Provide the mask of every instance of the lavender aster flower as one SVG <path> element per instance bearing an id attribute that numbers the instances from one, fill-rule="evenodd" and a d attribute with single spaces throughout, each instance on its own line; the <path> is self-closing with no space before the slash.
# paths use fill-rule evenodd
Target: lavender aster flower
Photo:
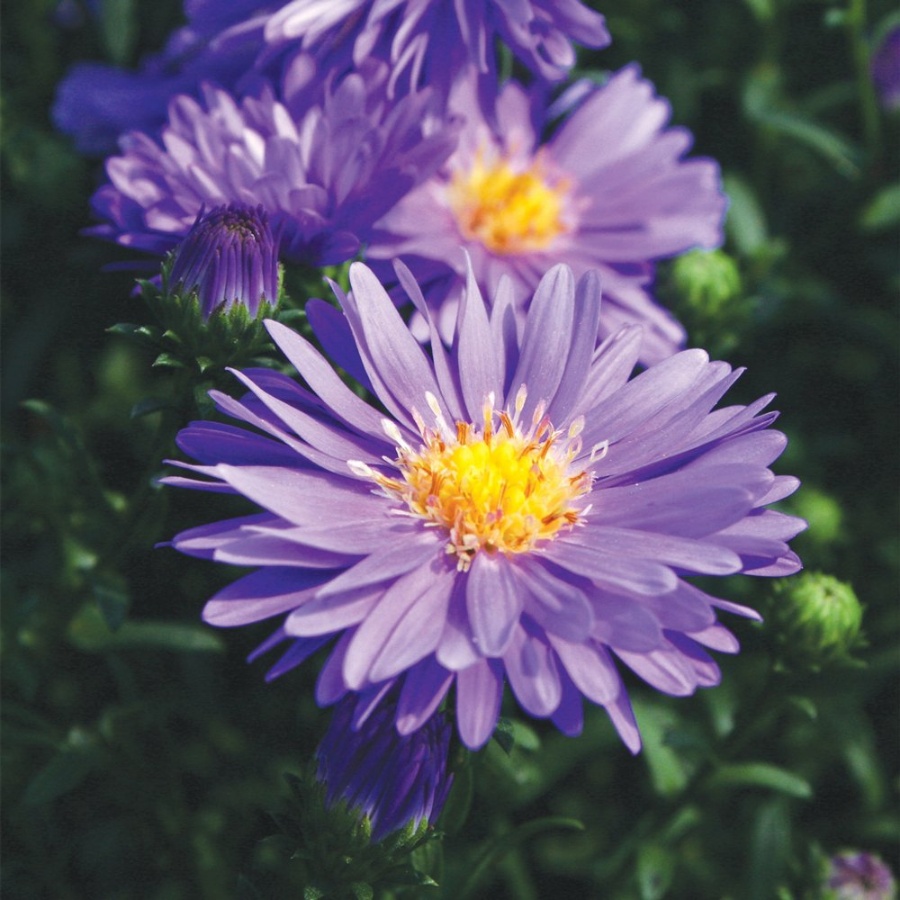
<path id="1" fill-rule="evenodd" d="M 350 268 L 351 296 L 335 288 L 344 316 L 320 301 L 307 306 L 313 328 L 336 363 L 375 395 L 384 412 L 351 392 L 312 344 L 280 324 L 268 323 L 271 335 L 307 385 L 266 369 L 234 373 L 250 392 L 240 401 L 213 391 L 219 410 L 256 430 L 198 421 L 181 432 L 178 445 L 199 464 L 175 463 L 192 474 L 165 479 L 172 485 L 244 495 L 262 511 L 182 532 L 171 543 L 180 552 L 258 569 L 218 593 L 205 605 L 204 619 L 215 626 L 237 626 L 281 616 L 284 622 L 257 652 L 290 642 L 268 677 L 278 677 L 329 642 L 336 641 L 316 685 L 321 706 L 354 693 L 359 721 L 391 691 L 398 691 L 394 719 L 401 736 L 417 731 L 455 687 L 456 726 L 465 745 L 480 748 L 494 731 L 506 679 L 523 709 L 573 735 L 582 729 L 582 696 L 605 707 L 626 744 L 636 753 L 641 741 L 618 667 L 623 664 L 660 691 L 679 696 L 719 682 L 719 671 L 707 648 L 735 653 L 738 641 L 716 619 L 717 608 L 758 619 L 752 610 L 709 595 L 683 579 L 689 575 L 786 575 L 801 567 L 786 543 L 806 523 L 765 507 L 796 489 L 796 478 L 774 476 L 767 467 L 785 447 L 785 436 L 768 428 L 776 414 L 762 412 L 772 396 L 746 406 L 714 407 L 741 373 L 695 349 L 679 353 L 628 380 L 639 354 L 641 328 L 627 327 L 595 349 L 601 297 L 595 272 L 575 281 L 569 267 L 557 266 L 541 280 L 520 332 L 514 318 L 511 285 L 503 283 L 489 308 L 470 275 L 450 348 L 444 346 L 417 284 L 399 263 L 397 273 L 432 332 L 430 357 L 413 337 L 383 287 L 365 265 Z"/>
<path id="2" fill-rule="evenodd" d="M 430 134 L 423 133 L 423 112 L 429 100 L 427 91 L 393 103 L 384 97 L 385 69 L 376 66 L 369 72 L 347 76 L 330 90 L 322 106 L 296 112 L 277 98 L 270 87 L 238 104 L 227 91 L 207 85 L 203 106 L 185 95 L 174 98 L 160 144 L 141 132 L 128 134 L 121 141 L 122 154 L 106 162 L 110 183 L 100 188 L 92 199 L 95 212 L 108 223 L 90 229 L 88 233 L 160 255 L 173 248 L 189 232 L 201 209 L 231 203 L 262 204 L 280 235 L 280 252 L 287 259 L 315 264 L 339 263 L 353 256 L 374 222 L 419 181 L 427 178 L 455 147 L 456 129 L 432 124 Z"/>
<path id="3" fill-rule="evenodd" d="M 318 766 L 317 777 L 327 785 L 326 802 L 329 806 L 340 800 L 370 819 L 373 841 L 378 841 L 412 822 L 416 828 L 422 821 L 434 822 L 440 814 L 452 783 L 452 776 L 447 769 L 451 727 L 444 716 L 438 712 L 413 734 L 400 736 L 394 726 L 395 706 L 389 701 L 384 702 L 361 721 L 355 717 L 353 699 L 349 697 L 336 705 L 330 726 L 317 751 Z"/>
<path id="4" fill-rule="evenodd" d="M 846 851 L 835 856 L 830 860 L 826 886 L 823 896 L 829 900 L 893 900 L 896 896 L 896 883 L 890 869 L 878 856 L 863 852 Z"/>
<path id="5" fill-rule="evenodd" d="M 467 0 L 453 3 L 442 0 L 344 0 L 338 3 L 315 0 L 292 0 L 270 17 L 265 26 L 265 39 L 272 48 L 289 46 L 292 41 L 299 41 L 303 50 L 320 60 L 319 70 L 329 71 L 342 65 L 357 64 L 373 56 L 391 63 L 393 87 L 411 91 L 428 84 L 445 97 L 464 68 L 472 65 L 479 75 L 480 96 L 487 107 L 496 89 L 495 44 L 498 38 L 510 48 L 516 57 L 543 80 L 560 81 L 576 61 L 572 41 L 597 49 L 611 43 L 602 16 L 576 0 L 526 0 L 512 4 L 503 0 Z M 352 46 L 352 60 L 348 55 L 347 48 Z"/>
<path id="6" fill-rule="evenodd" d="M 153 132 L 163 124 L 169 99 L 180 92 L 199 98 L 203 81 L 213 81 L 240 94 L 253 90 L 259 77 L 272 77 L 296 56 L 304 58 L 303 66 L 295 72 L 295 87 L 304 84 L 307 102 L 320 103 L 323 74 L 344 74 L 374 58 L 389 64 L 393 70 L 391 91 L 413 92 L 429 85 L 444 98 L 461 70 L 471 63 L 480 73 L 484 98 L 492 96 L 497 78 L 493 49 L 497 37 L 507 43 L 519 59 L 544 79 L 559 80 L 576 60 L 571 40 L 594 48 L 610 43 L 602 16 L 575 0 L 467 0 L 463 4 L 439 0 L 296 0 L 282 4 L 243 0 L 226 4 L 186 1 L 187 25 L 176 32 L 162 52 L 147 59 L 136 73 L 97 63 L 77 65 L 60 86 L 53 113 L 58 128 L 74 137 L 82 152 L 101 153 L 114 148 L 116 136 L 132 129 Z"/>
<path id="7" fill-rule="evenodd" d="M 186 294 L 196 291 L 204 319 L 219 309 L 225 313 L 234 305 L 246 306 L 252 318 L 256 316 L 262 301 L 273 305 L 277 301 L 279 280 L 277 247 L 264 209 L 232 204 L 201 214 L 175 253 L 170 276 L 171 284 Z"/>
<path id="8" fill-rule="evenodd" d="M 605 86 L 593 89 L 547 143 L 539 143 L 549 117 L 542 96 L 509 82 L 498 99 L 499 138 L 485 120 L 469 114 L 456 151 L 439 174 L 408 195 L 382 221 L 369 250 L 369 258 L 419 257 L 411 264 L 421 282 L 436 281 L 428 297 L 443 297 L 465 277 L 458 246 L 466 246 L 480 285 L 493 295 L 502 276 L 509 275 L 520 302 L 533 293 L 540 275 L 556 261 L 568 263 L 578 276 L 592 267 L 601 273 L 605 297 L 600 334 L 607 336 L 629 321 L 646 325 L 642 362 L 657 362 L 684 344 L 684 329 L 652 299 L 647 287 L 653 275 L 652 261 L 698 247 L 713 247 L 720 243 L 726 202 L 721 190 L 718 166 L 709 159 L 682 159 L 692 141 L 686 128 L 665 128 L 671 110 L 632 64 L 611 77 Z M 464 89 L 451 100 L 454 107 L 472 109 Z"/>

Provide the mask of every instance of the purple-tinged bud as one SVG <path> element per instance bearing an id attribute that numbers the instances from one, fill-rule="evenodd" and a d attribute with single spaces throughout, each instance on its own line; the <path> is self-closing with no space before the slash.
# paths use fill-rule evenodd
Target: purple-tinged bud
<path id="1" fill-rule="evenodd" d="M 376 842 L 411 823 L 416 830 L 422 822 L 434 822 L 439 815 L 448 795 L 452 780 L 447 767 L 451 727 L 441 712 L 435 713 L 427 723 L 409 735 L 398 735 L 394 722 L 396 711 L 392 702 L 382 702 L 360 723 L 354 723 L 358 696 L 349 695 L 335 707 L 331 724 L 317 751 L 317 778 L 326 785 L 326 804 L 330 807 L 339 800 L 369 819 L 372 840 Z"/>
<path id="2" fill-rule="evenodd" d="M 237 304 L 246 307 L 251 317 L 256 317 L 261 303 L 276 304 L 278 295 L 278 246 L 269 224 L 268 217 L 262 206 L 254 207 L 231 203 L 200 214 L 181 244 L 176 248 L 169 282 L 174 290 L 186 295 L 196 291 L 204 320 L 217 311 L 226 312 Z"/>

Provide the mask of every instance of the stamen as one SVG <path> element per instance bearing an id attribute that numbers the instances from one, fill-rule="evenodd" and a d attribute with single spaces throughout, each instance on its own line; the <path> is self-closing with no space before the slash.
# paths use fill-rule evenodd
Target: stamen
<path id="1" fill-rule="evenodd" d="M 476 552 L 514 554 L 531 551 L 539 542 L 553 539 L 560 531 L 578 525 L 583 515 L 580 499 L 590 492 L 592 480 L 589 472 L 569 469 L 580 453 L 582 421 L 573 422 L 566 433 L 555 431 L 545 413 L 547 403 L 539 403 L 530 432 L 524 434 L 516 423 L 527 396 L 523 385 L 515 396 L 513 415 L 507 410 L 496 411 L 494 394 L 485 397 L 481 427 L 457 420 L 451 430 L 443 419 L 436 398 L 426 394 L 426 400 L 439 425 L 438 433 L 422 426 L 422 443 L 417 450 L 409 446 L 396 424 L 382 426 L 397 444 L 397 459 L 388 462 L 400 472 L 393 479 L 356 460 L 349 464 L 353 473 L 373 479 L 387 495 L 402 500 L 405 514 L 424 519 L 427 527 L 443 528 L 447 536 L 447 552 L 455 557 L 459 569 L 467 570 Z M 495 432 L 495 416 L 501 425 Z"/>

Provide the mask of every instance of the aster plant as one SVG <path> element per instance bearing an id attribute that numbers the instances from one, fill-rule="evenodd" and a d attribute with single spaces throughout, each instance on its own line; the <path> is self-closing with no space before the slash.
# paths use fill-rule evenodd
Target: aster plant
<path id="1" fill-rule="evenodd" d="M 594 349 L 601 304 L 598 276 L 590 271 L 577 281 L 568 267 L 558 265 L 542 278 L 519 331 L 512 286 L 504 281 L 488 309 L 471 272 L 449 351 L 414 280 L 402 265 L 396 272 L 431 331 L 431 356 L 420 347 L 371 270 L 355 263 L 350 272 L 352 295 L 335 289 L 344 315 L 321 303 L 309 307 L 312 326 L 336 363 L 371 393 L 383 411 L 351 392 L 310 342 L 275 322 L 270 335 L 307 384 L 262 369 L 234 373 L 250 392 L 241 400 L 214 393 L 219 411 L 255 429 L 198 421 L 181 432 L 178 445 L 198 463 L 175 463 L 189 473 L 164 479 L 182 487 L 243 495 L 263 511 L 181 532 L 170 543 L 180 552 L 257 569 L 213 596 L 204 609 L 205 621 L 226 628 L 283 616 L 282 624 L 254 655 L 288 644 L 268 677 L 283 675 L 326 644 L 333 644 L 315 689 L 322 706 L 353 696 L 356 728 L 391 692 L 397 732 L 408 736 L 424 725 L 451 692 L 459 737 L 472 750 L 484 746 L 497 723 L 505 681 L 525 711 L 575 736 L 582 728 L 582 697 L 603 706 L 629 749 L 640 749 L 639 733 L 619 668 L 624 665 L 660 691 L 679 696 L 719 682 L 719 668 L 707 651 L 736 652 L 737 640 L 716 618 L 718 609 L 757 619 L 753 610 L 709 595 L 684 579 L 691 575 L 787 575 L 801 566 L 786 544 L 806 523 L 766 507 L 796 490 L 797 480 L 768 470 L 785 445 L 785 437 L 771 428 L 770 395 L 748 405 L 716 406 L 740 373 L 696 350 L 683 351 L 629 379 L 641 352 L 641 328 L 628 326 Z"/>
<path id="2" fill-rule="evenodd" d="M 712 248 L 721 243 L 726 202 L 717 163 L 705 158 L 685 158 L 693 140 L 687 129 L 667 126 L 671 109 L 633 64 L 612 75 L 601 87 L 575 86 L 561 104 L 549 105 L 542 84 L 528 90 L 513 81 L 506 84 L 496 100 L 496 127 L 473 111 L 473 82 L 463 83 L 451 100 L 451 108 L 466 114 L 458 148 L 436 175 L 403 198 L 382 220 L 368 251 L 369 259 L 404 257 L 421 281 L 429 283 L 428 295 L 434 304 L 449 303 L 447 328 L 452 328 L 453 308 L 465 273 L 459 246 L 466 248 L 479 284 L 492 297 L 504 276 L 509 276 L 520 305 L 532 295 L 543 273 L 556 262 L 566 262 L 578 276 L 593 268 L 601 274 L 605 298 L 599 328 L 603 338 L 634 321 L 646 326 L 640 360 L 657 362 L 683 346 L 686 334 L 674 317 L 657 303 L 652 293 L 653 262 L 697 247 Z M 543 137 L 560 109 L 570 108 L 549 140 Z"/>

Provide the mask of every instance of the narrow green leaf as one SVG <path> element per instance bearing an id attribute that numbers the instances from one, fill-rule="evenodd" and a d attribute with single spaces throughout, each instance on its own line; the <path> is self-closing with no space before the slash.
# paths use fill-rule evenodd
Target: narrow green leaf
<path id="1" fill-rule="evenodd" d="M 725 788 L 759 787 L 769 789 L 800 799 L 809 799 L 814 795 L 810 784 L 803 778 L 777 766 L 767 763 L 724 764 L 706 780 L 707 786 L 714 789 Z"/>
<path id="2" fill-rule="evenodd" d="M 186 368 L 184 362 L 166 351 L 157 356 L 152 365 L 155 367 L 182 368 Z"/>
<path id="3" fill-rule="evenodd" d="M 733 174 L 726 174 L 723 179 L 725 191 L 729 198 L 729 206 L 726 221 L 726 229 L 741 255 L 749 257 L 754 255 L 768 243 L 768 229 L 764 212 L 753 190 L 745 180 Z"/>
<path id="4" fill-rule="evenodd" d="M 101 19 L 102 34 L 107 51 L 113 62 L 122 65 L 128 62 L 137 36 L 137 20 L 134 0 L 103 0 L 101 7 L 102 12 Z"/>
<path id="5" fill-rule="evenodd" d="M 107 626 L 113 632 L 118 631 L 124 622 L 130 605 L 130 596 L 124 579 L 117 575 L 102 575 L 92 579 L 92 593 Z"/>
<path id="6" fill-rule="evenodd" d="M 24 796 L 24 804 L 32 807 L 45 805 L 79 787 L 99 762 L 99 755 L 89 747 L 75 749 L 67 748 L 60 751 L 37 774 L 27 787 Z"/>
<path id="7" fill-rule="evenodd" d="M 130 418 L 135 419 L 163 410 L 173 408 L 171 400 L 167 399 L 152 397 L 146 397 L 135 403 L 130 412 Z"/>

